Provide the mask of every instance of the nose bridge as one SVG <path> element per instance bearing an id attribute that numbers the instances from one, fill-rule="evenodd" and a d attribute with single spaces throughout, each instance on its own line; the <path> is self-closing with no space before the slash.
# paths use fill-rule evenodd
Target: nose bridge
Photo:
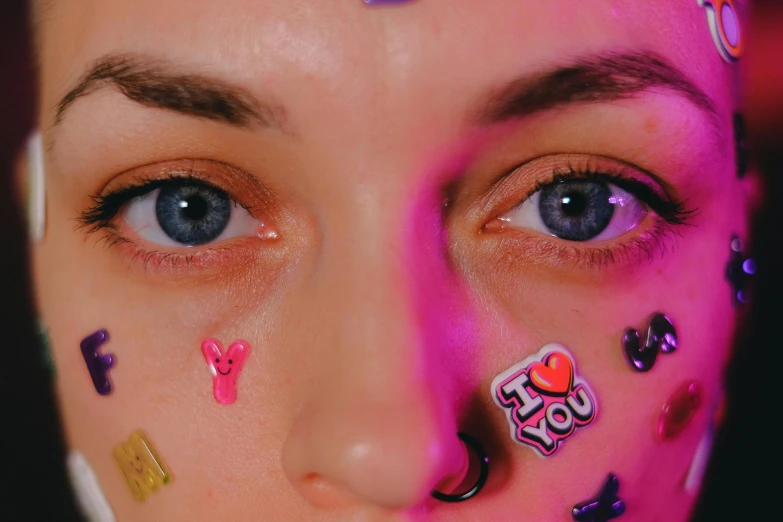
<path id="1" fill-rule="evenodd" d="M 431 346 L 427 345 L 420 292 L 422 272 L 412 269 L 410 221 L 412 209 L 408 198 L 387 194 L 372 197 L 366 194 L 354 205 L 334 213 L 324 227 L 323 242 L 311 279 L 310 328 L 318 332 L 318 361 L 313 371 L 311 388 L 284 447 L 284 466 L 291 481 L 309 496 L 307 480 L 322 481 L 355 495 L 387 507 L 411 506 L 426 496 L 438 480 L 462 466 L 453 413 L 443 391 L 443 374 L 429 364 Z M 322 497 L 325 487 L 310 488 Z"/>
<path id="2" fill-rule="evenodd" d="M 395 373 L 394 382 L 385 382 L 386 386 L 394 387 L 401 377 L 408 378 L 423 372 L 419 330 L 411 289 L 416 285 L 406 267 L 406 246 L 398 225 L 394 222 L 392 204 L 387 201 L 368 211 L 361 212 L 351 222 L 333 231 L 326 243 L 320 277 L 325 293 L 323 311 L 325 326 L 333 331 L 335 356 L 339 359 L 346 358 L 354 362 L 352 366 L 363 371 L 355 378 L 369 378 L 375 383 Z M 372 378 L 367 371 L 378 370 Z"/>
<path id="3" fill-rule="evenodd" d="M 454 335 L 466 322 L 457 282 L 447 262 L 445 232 L 442 227 L 440 201 L 437 192 L 425 190 L 410 191 L 379 190 L 374 194 L 367 191 L 333 215 L 325 229 L 321 259 L 314 276 L 319 292 L 318 321 L 334 340 L 330 344 L 330 358 L 345 370 L 356 369 L 352 382 L 368 384 L 367 393 L 382 389 L 385 397 L 393 392 L 398 397 L 422 393 L 427 386 L 447 387 L 442 374 L 436 371 L 443 352 L 454 348 Z"/>

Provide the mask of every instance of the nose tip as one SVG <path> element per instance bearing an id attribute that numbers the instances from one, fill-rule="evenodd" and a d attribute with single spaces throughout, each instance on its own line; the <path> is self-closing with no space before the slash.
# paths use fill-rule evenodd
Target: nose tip
<path id="1" fill-rule="evenodd" d="M 436 486 L 449 477 L 461 474 L 466 465 L 466 456 L 454 430 L 447 433 L 434 422 L 412 421 L 409 412 L 375 412 L 354 411 L 353 419 L 366 419 L 364 423 L 356 424 L 344 418 L 336 423 L 320 424 L 330 429 L 320 432 L 312 430 L 318 425 L 316 417 L 300 423 L 292 430 L 283 452 L 283 465 L 288 478 L 304 497 L 312 503 L 321 507 L 331 507 L 366 502 L 388 509 L 404 509 L 417 505 L 427 498 Z"/>

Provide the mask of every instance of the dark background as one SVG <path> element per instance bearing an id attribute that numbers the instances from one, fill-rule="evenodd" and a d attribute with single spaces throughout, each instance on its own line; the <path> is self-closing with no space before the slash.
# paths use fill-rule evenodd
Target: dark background
<path id="1" fill-rule="evenodd" d="M 779 374 L 771 348 L 781 348 L 781 337 L 774 329 L 780 313 L 781 282 L 780 259 L 775 256 L 781 245 L 781 196 L 783 163 L 783 2 L 755 0 L 755 12 L 748 32 L 749 42 L 742 64 L 747 74 L 747 110 L 753 161 L 765 176 L 767 205 L 757 217 L 752 248 L 758 263 L 754 300 L 747 308 L 747 319 L 738 336 L 734 359 L 727 372 L 728 403 L 726 421 L 717 438 L 714 457 L 708 470 L 701 499 L 693 516 L 697 522 L 724 520 L 783 520 L 781 481 L 779 477 L 780 433 L 773 429 L 783 415 Z M 36 335 L 35 316 L 29 288 L 28 243 L 13 190 L 12 174 L 15 157 L 34 125 L 36 92 L 33 62 L 24 0 L 0 0 L 0 199 L 0 313 L 3 337 L 7 342 L 0 375 L 0 397 L 3 401 L 0 420 L 0 441 L 3 451 L 0 485 L 0 520 L 63 521 L 77 520 L 63 468 L 64 453 L 50 380 Z"/>

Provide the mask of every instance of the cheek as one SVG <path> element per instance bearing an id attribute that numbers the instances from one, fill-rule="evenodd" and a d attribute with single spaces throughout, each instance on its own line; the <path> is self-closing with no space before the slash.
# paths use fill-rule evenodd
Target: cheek
<path id="1" fill-rule="evenodd" d="M 512 442 L 504 412 L 491 402 L 487 407 L 511 459 L 524 458 L 524 475 L 537 477 L 540 484 L 558 484 L 558 492 L 576 500 L 586 494 L 582 481 L 588 469 L 591 475 L 613 472 L 622 478 L 621 496 L 639 512 L 667 514 L 659 502 L 665 497 L 669 509 L 686 509 L 694 499 L 681 488 L 695 451 L 711 419 L 711 410 L 722 391 L 721 376 L 729 355 L 737 315 L 724 277 L 731 228 L 725 218 L 716 218 L 680 239 L 673 250 L 649 264 L 615 276 L 591 277 L 571 274 L 566 281 L 549 274 L 519 273 L 500 282 L 480 275 L 487 313 L 481 317 L 483 351 L 479 356 L 487 374 L 496 375 L 549 343 L 561 343 L 573 353 L 578 374 L 588 382 L 596 397 L 597 415 L 593 423 L 566 440 L 561 451 L 568 459 L 536 459 L 526 458 L 531 450 Z M 626 360 L 620 341 L 625 328 L 635 328 L 646 334 L 647 321 L 654 312 L 666 313 L 676 325 L 679 348 L 673 353 L 659 354 L 652 370 L 646 373 L 634 372 Z M 682 431 L 673 440 L 662 443 L 656 437 L 656 426 L 662 406 L 680 384 L 696 380 L 704 391 L 704 402 Z M 545 500 L 554 498 L 553 492 L 541 486 L 541 491 L 532 492 L 528 482 L 524 494 Z M 491 385 L 485 381 L 480 392 L 489 397 Z M 644 494 L 656 490 L 660 495 Z"/>

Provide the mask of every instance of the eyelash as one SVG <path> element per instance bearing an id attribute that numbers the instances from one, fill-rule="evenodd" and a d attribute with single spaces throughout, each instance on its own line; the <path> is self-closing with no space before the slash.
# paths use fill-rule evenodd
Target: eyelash
<path id="1" fill-rule="evenodd" d="M 621 244 L 607 247 L 588 247 L 570 242 L 554 241 L 550 238 L 542 239 L 523 234 L 515 234 L 517 241 L 525 242 L 525 249 L 532 249 L 548 257 L 555 257 L 560 262 L 572 261 L 575 265 L 602 266 L 645 259 L 651 261 L 655 252 L 666 253 L 667 242 L 680 234 L 678 230 L 679 226 L 689 226 L 691 219 L 698 214 L 698 208 L 687 208 L 685 202 L 661 196 L 647 184 L 627 176 L 622 168 L 596 168 L 588 164 L 576 166 L 570 162 L 565 169 L 556 170 L 549 181 L 538 181 L 523 200 L 518 200 L 516 204 L 526 200 L 547 185 L 581 179 L 595 180 L 613 184 L 637 197 L 662 219 L 641 235 Z M 198 265 L 206 258 L 219 257 L 230 254 L 231 248 L 220 246 L 186 252 L 166 252 L 147 250 L 121 234 L 112 221 L 128 202 L 155 190 L 176 183 L 191 183 L 221 189 L 191 174 L 184 175 L 180 172 L 171 172 L 162 177 L 142 179 L 133 184 L 118 188 L 106 194 L 92 195 L 93 204 L 79 216 L 80 227 L 87 230 L 88 235 L 104 230 L 108 232 L 103 239 L 107 248 L 125 244 L 131 246 L 129 255 L 132 260 L 140 260 L 144 267 L 172 268 Z M 249 208 L 239 203 L 242 207 L 252 213 Z"/>
<path id="2" fill-rule="evenodd" d="M 554 258 L 557 263 L 572 267 L 592 267 L 600 268 L 611 265 L 628 264 L 633 262 L 652 261 L 656 253 L 665 254 L 669 246 L 669 242 L 681 235 L 679 230 L 680 226 L 692 226 L 692 219 L 700 212 L 697 207 L 687 208 L 686 202 L 660 195 L 646 183 L 628 176 L 626 169 L 618 167 L 601 167 L 600 171 L 589 162 L 583 165 L 574 165 L 570 161 L 564 169 L 556 169 L 549 180 L 536 182 L 534 188 L 530 190 L 524 198 L 514 200 L 517 206 L 548 185 L 575 180 L 594 180 L 613 184 L 636 197 L 653 211 L 659 217 L 652 226 L 641 234 L 623 243 L 607 246 L 587 246 L 583 243 L 573 242 L 549 237 L 542 238 L 522 232 L 508 230 L 509 236 L 515 243 L 515 249 L 532 253 L 537 257 Z"/>
<path id="3" fill-rule="evenodd" d="M 171 173 L 162 178 L 143 179 L 136 183 L 116 189 L 106 194 L 98 194 L 91 196 L 93 204 L 78 217 L 82 228 L 86 228 L 90 234 L 105 228 L 112 228 L 111 222 L 122 208 L 126 204 L 133 199 L 143 196 L 159 188 L 164 188 L 176 183 L 207 186 L 225 193 L 221 188 L 211 184 L 191 175 L 184 176 L 178 173 Z M 242 207 L 252 213 L 250 209 L 238 203 Z"/>
<path id="4" fill-rule="evenodd" d="M 189 184 L 207 186 L 225 192 L 223 189 L 190 174 L 184 175 L 180 172 L 164 173 L 165 177 L 143 178 L 133 183 L 116 189 L 106 194 L 96 194 L 90 197 L 94 203 L 79 216 L 79 228 L 85 230 L 89 236 L 102 230 L 108 231 L 102 240 L 108 249 L 122 245 L 129 245 L 128 255 L 131 261 L 140 261 L 145 269 L 153 267 L 163 269 L 206 264 L 206 260 L 230 255 L 239 241 L 230 247 L 219 245 L 188 252 L 167 252 L 147 249 L 122 235 L 118 230 L 113 221 L 125 205 L 134 199 L 145 195 L 157 189 L 176 184 Z M 237 202 L 243 208 L 253 215 L 249 208 Z"/>
<path id="5" fill-rule="evenodd" d="M 598 181 L 613 184 L 637 197 L 666 222 L 672 225 L 685 225 L 689 223 L 690 218 L 699 213 L 697 208 L 688 209 L 685 202 L 679 200 L 662 197 L 646 183 L 627 177 L 621 168 L 614 171 L 607 169 L 600 171 L 590 166 L 579 167 L 569 164 L 565 170 L 555 172 L 551 181 L 547 182 L 538 181 L 534 189 L 528 193 L 526 200 L 547 185 L 582 179 Z"/>

